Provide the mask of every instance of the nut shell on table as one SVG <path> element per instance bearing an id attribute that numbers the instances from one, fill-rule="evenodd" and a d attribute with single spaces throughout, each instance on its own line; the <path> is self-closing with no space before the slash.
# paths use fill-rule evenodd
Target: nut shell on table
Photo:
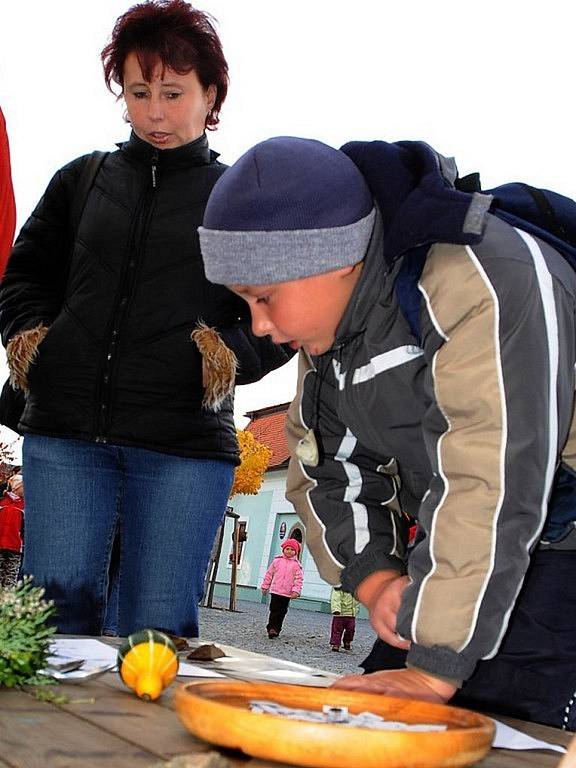
<path id="1" fill-rule="evenodd" d="M 205 644 L 198 647 L 188 654 L 185 658 L 196 661 L 212 661 L 219 658 L 225 657 L 227 655 L 219 647 L 213 644 Z"/>

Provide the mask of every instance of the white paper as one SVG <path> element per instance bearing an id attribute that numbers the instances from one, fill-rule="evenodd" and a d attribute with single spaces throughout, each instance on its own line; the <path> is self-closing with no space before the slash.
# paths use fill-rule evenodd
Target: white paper
<path id="1" fill-rule="evenodd" d="M 117 649 L 102 642 L 94 639 L 61 638 L 57 638 L 50 643 L 50 654 L 60 662 L 77 659 L 84 659 L 85 663 L 80 668 L 85 671 L 92 668 L 108 665 L 115 665 L 117 658 Z"/>
<path id="2" fill-rule="evenodd" d="M 202 667 L 198 665 L 183 662 L 179 664 L 178 676 L 191 677 L 220 678 L 224 678 L 225 676 L 215 670 Z"/>
<path id="3" fill-rule="evenodd" d="M 283 669 L 279 668 L 277 669 L 258 669 L 254 670 L 256 674 L 260 675 L 271 676 L 288 680 L 295 679 L 299 679 L 307 675 L 297 670 L 287 669 Z"/>
<path id="4" fill-rule="evenodd" d="M 524 750 L 539 749 L 550 750 L 562 753 L 566 752 L 565 748 L 559 745 L 553 744 L 538 740 L 494 719 L 496 730 L 493 745 L 494 748 L 502 748 L 514 750 Z"/>
<path id="5" fill-rule="evenodd" d="M 62 662 L 67 660 L 84 659 L 85 662 L 80 669 L 85 672 L 96 667 L 116 664 L 118 649 L 94 639 L 79 639 L 57 638 L 50 645 L 50 652 L 55 661 Z M 196 665 L 183 662 L 179 665 L 178 675 L 186 677 L 197 677 L 220 678 L 225 677 L 219 672 Z M 73 673 L 66 673 L 67 677 L 74 677 Z"/>

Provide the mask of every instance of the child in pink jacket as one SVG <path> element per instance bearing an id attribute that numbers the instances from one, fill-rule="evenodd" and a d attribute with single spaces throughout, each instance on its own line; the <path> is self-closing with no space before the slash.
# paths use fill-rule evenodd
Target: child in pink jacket
<path id="1" fill-rule="evenodd" d="M 262 593 L 266 594 L 269 590 L 271 594 L 269 619 L 267 626 L 268 637 L 271 639 L 277 637 L 280 633 L 284 619 L 288 609 L 290 599 L 299 597 L 301 592 L 303 577 L 303 571 L 297 556 L 300 551 L 301 545 L 297 540 L 289 538 L 280 545 L 283 551 L 282 555 L 276 556 L 266 571 L 261 587 Z"/>

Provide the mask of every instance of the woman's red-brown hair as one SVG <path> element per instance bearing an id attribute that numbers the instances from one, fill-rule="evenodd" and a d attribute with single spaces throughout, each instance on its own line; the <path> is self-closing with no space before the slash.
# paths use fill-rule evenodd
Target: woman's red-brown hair
<path id="1" fill-rule="evenodd" d="M 123 71 L 126 58 L 131 51 L 136 54 L 145 80 L 149 82 L 159 60 L 164 68 L 169 68 L 180 74 L 186 74 L 193 69 L 204 89 L 215 84 L 217 92 L 215 103 L 206 120 L 206 128 L 214 131 L 219 121 L 219 112 L 227 94 L 228 84 L 228 66 L 222 50 L 222 46 L 211 17 L 183 0 L 149 0 L 132 7 L 117 19 L 113 29 L 110 42 L 103 50 L 101 55 L 107 87 L 113 92 L 112 83 L 117 83 L 123 90 Z"/>

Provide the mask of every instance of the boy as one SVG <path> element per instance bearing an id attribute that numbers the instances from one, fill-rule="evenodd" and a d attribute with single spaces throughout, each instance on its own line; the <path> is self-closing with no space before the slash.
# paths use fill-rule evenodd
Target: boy
<path id="1" fill-rule="evenodd" d="M 315 141 L 280 136 L 255 146 L 226 171 L 213 189 L 199 233 L 208 280 L 227 285 L 250 304 L 254 332 L 300 349 L 299 384 L 286 426 L 293 451 L 286 494 L 306 524 L 307 540 L 323 579 L 355 594 L 368 610 L 382 644 L 372 674 L 344 678 L 338 686 L 441 702 L 449 701 L 462 685 L 459 701 L 574 730 L 575 724 L 576 597 L 575 506 L 576 430 L 573 423 L 576 346 L 576 273 L 549 244 L 513 227 L 490 213 L 491 195 L 456 191 L 454 167 L 423 142 L 351 143 L 339 151 Z M 419 520 L 418 541 L 406 562 L 407 514 Z M 407 651 L 406 668 L 388 670 L 385 649 Z"/>

